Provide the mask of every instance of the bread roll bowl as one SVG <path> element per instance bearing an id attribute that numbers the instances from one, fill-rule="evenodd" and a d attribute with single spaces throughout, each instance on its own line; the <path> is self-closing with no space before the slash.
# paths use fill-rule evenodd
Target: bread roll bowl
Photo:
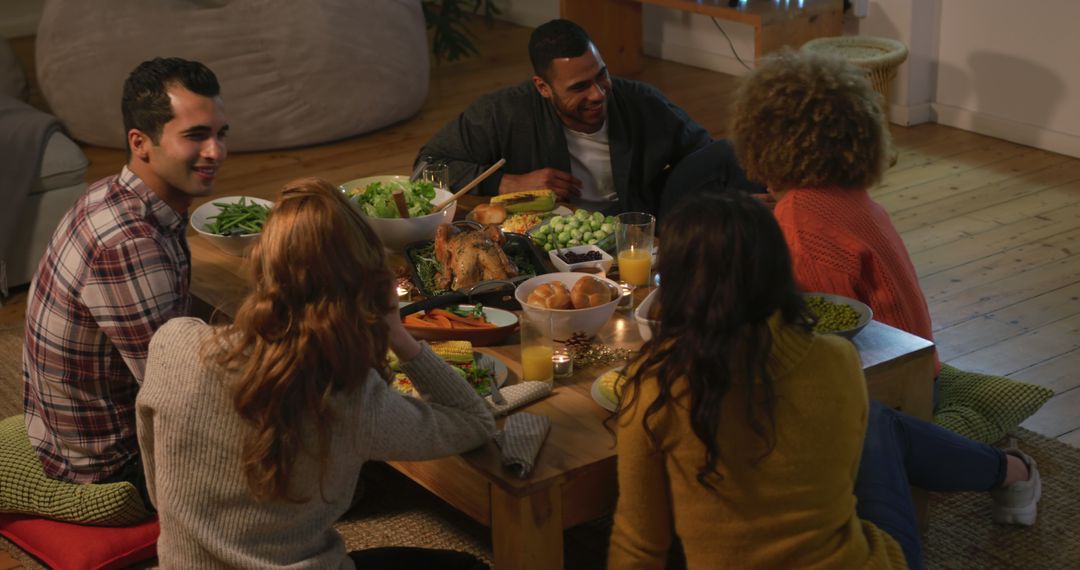
<path id="1" fill-rule="evenodd" d="M 563 341 L 568 340 L 575 332 L 590 337 L 595 336 L 614 314 L 620 295 L 620 289 L 615 281 L 590 274 L 561 272 L 536 276 L 521 283 L 515 291 L 515 297 L 522 306 L 522 310 L 530 319 L 539 318 L 551 318 L 553 335 L 556 340 Z M 596 306 L 580 309 L 550 309 L 530 305 L 527 301 L 531 293 L 541 285 L 559 281 L 571 292 L 579 280 L 584 278 L 594 279 L 607 286 L 611 292 L 611 300 Z"/>

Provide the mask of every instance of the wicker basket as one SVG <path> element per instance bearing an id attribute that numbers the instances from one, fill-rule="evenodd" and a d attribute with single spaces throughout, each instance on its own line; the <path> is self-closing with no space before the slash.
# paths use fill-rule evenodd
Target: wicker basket
<path id="1" fill-rule="evenodd" d="M 905 61 L 908 55 L 908 48 L 901 42 L 888 38 L 861 36 L 849 36 L 847 37 L 824 37 L 811 40 L 804 44 L 801 49 L 807 51 L 843 57 L 853 64 L 866 69 L 875 90 L 881 94 L 887 108 L 889 101 L 889 93 L 891 81 L 896 75 L 898 66 Z"/>

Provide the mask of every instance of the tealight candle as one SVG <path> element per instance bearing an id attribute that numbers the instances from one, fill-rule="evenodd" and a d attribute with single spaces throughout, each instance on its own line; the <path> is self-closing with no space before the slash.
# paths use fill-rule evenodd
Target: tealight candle
<path id="1" fill-rule="evenodd" d="M 553 353 L 552 359 L 555 377 L 564 378 L 573 375 L 573 357 L 566 348 L 556 348 Z"/>
<path id="2" fill-rule="evenodd" d="M 396 290 L 399 301 L 411 301 L 411 296 L 409 288 L 402 286 L 397 286 Z"/>

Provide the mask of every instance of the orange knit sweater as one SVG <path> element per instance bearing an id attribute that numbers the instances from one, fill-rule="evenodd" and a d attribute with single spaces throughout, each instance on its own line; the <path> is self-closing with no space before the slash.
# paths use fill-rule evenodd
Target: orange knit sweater
<path id="1" fill-rule="evenodd" d="M 921 290 L 915 270 L 903 242 L 884 209 L 871 198 L 866 190 L 833 189 L 795 189 L 786 192 L 775 207 L 775 214 L 791 252 L 797 282 L 804 291 L 838 294 L 859 300 L 871 307 L 877 320 L 933 342 L 932 324 L 927 304 Z M 935 355 L 936 371 L 941 371 Z"/>

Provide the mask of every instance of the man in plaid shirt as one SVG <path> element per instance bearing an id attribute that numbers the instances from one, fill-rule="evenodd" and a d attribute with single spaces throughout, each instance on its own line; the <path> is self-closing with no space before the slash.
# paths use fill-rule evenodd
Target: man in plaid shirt
<path id="1" fill-rule="evenodd" d="M 190 254 L 185 235 L 188 210 L 194 198 L 211 194 L 218 169 L 226 156 L 225 139 L 227 128 L 216 76 L 202 64 L 175 58 L 159 58 L 139 64 L 124 84 L 122 106 L 129 161 L 119 174 L 95 182 L 62 219 L 38 268 L 28 294 L 23 361 L 25 419 L 29 436 L 49 477 L 81 483 L 129 481 L 144 490 L 135 426 L 134 403 L 143 375 L 150 337 L 168 319 L 186 314 L 190 306 Z"/>

